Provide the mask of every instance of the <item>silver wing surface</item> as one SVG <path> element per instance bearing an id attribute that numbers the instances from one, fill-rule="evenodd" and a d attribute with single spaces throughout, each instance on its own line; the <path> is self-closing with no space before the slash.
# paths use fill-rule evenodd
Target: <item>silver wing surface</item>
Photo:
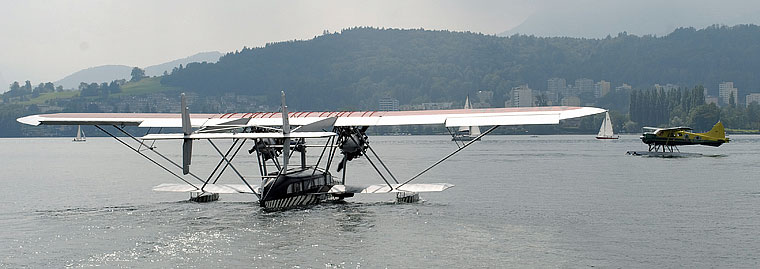
<path id="1" fill-rule="evenodd" d="M 200 193 L 204 192 L 215 193 L 227 194 L 242 193 L 247 193 L 251 194 L 255 193 L 250 189 L 252 188 L 258 192 L 258 186 L 253 184 L 250 188 L 244 184 L 207 184 L 203 189 L 203 191 L 193 186 L 186 184 L 181 184 L 165 183 L 153 187 L 152 191 L 165 192 L 187 192 Z"/>
<path id="2" fill-rule="evenodd" d="M 424 125 L 443 124 L 448 127 L 496 125 L 558 124 L 560 120 L 581 117 L 605 112 L 604 108 L 556 106 L 549 107 L 501 108 L 437 110 L 403 111 L 365 111 L 343 112 L 291 112 L 287 114 L 291 125 L 303 126 L 333 117 L 336 118 L 334 126 L 381 126 L 404 125 Z M 120 125 L 146 127 L 181 128 L 182 124 L 181 114 L 133 113 L 59 113 L 55 114 L 45 114 L 26 116 L 16 120 L 22 123 L 32 125 Z M 281 112 L 257 112 L 255 113 L 195 114 L 190 114 L 190 124 L 196 128 L 220 126 L 281 126 L 283 121 Z"/>
<path id="3" fill-rule="evenodd" d="M 408 192 L 413 192 L 417 193 L 422 192 L 441 192 L 454 186 L 453 184 L 445 183 L 424 183 L 422 184 L 408 184 L 401 186 L 401 184 L 391 184 L 392 189 L 387 185 L 380 184 L 364 186 L 338 185 L 333 186 L 328 192 L 332 194 L 347 193 L 385 193 Z"/>

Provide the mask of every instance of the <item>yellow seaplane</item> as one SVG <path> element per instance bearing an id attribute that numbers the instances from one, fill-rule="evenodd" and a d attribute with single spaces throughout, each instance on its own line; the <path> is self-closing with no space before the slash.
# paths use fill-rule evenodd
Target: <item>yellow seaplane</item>
<path id="1" fill-rule="evenodd" d="M 730 139 L 726 137 L 723 123 L 719 122 L 714 125 L 710 131 L 703 133 L 694 133 L 690 127 L 676 127 L 666 128 L 644 127 L 644 132 L 640 138 L 642 142 L 648 145 L 648 152 L 627 152 L 632 155 L 654 155 L 650 153 L 669 153 L 680 152 L 677 147 L 681 145 L 704 145 L 718 147 L 724 143 L 728 143 Z"/>

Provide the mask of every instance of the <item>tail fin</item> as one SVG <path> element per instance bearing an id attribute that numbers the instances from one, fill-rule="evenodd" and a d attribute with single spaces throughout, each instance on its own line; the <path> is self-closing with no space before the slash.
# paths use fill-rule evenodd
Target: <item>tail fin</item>
<path id="1" fill-rule="evenodd" d="M 725 138 L 725 133 L 723 124 L 719 121 L 719 122 L 715 124 L 711 130 L 705 133 L 703 133 L 703 135 L 715 138 Z"/>

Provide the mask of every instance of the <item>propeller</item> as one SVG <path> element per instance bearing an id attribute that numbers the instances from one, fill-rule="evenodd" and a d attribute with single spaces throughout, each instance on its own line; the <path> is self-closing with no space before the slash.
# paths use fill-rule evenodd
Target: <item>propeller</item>
<path id="1" fill-rule="evenodd" d="M 183 133 L 186 137 L 192 133 L 192 128 L 190 120 L 189 111 L 186 100 L 186 96 L 183 92 L 181 95 L 181 107 L 182 129 Z M 191 163 L 192 149 L 192 139 L 184 138 L 183 141 L 182 151 L 183 153 L 183 162 L 182 164 L 183 174 L 189 174 L 189 167 Z"/>
<path id="2" fill-rule="evenodd" d="M 339 133 L 339 138 L 338 142 L 341 152 L 344 156 L 342 161 L 338 165 L 337 171 L 341 171 L 345 166 L 347 162 L 359 157 L 362 156 L 364 151 L 367 147 L 367 138 L 365 134 L 367 127 L 354 127 L 340 128 Z"/>

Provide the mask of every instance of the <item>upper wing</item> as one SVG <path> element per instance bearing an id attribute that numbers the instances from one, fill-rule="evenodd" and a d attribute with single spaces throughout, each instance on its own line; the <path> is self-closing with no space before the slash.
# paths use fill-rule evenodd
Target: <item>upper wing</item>
<path id="1" fill-rule="evenodd" d="M 332 117 L 336 117 L 335 126 L 375 126 L 442 124 L 448 127 L 467 126 L 500 125 L 557 124 L 562 120 L 606 112 L 604 109 L 589 107 L 574 107 L 558 106 L 549 107 L 501 108 L 438 110 L 403 111 L 323 112 L 292 112 L 288 114 L 290 124 L 300 126 L 309 124 Z M 59 113 L 49 114 L 33 115 L 16 119 L 22 123 L 32 125 L 122 125 L 145 127 L 162 127 L 169 128 L 182 126 L 180 114 L 123 113 Z M 281 112 L 259 112 L 255 113 L 191 114 L 191 125 L 195 127 L 222 126 L 226 124 L 232 124 L 240 126 L 282 126 Z"/>
<path id="2" fill-rule="evenodd" d="M 659 135 L 660 134 L 667 131 L 689 131 L 693 129 L 689 127 L 671 127 L 669 128 L 652 128 L 655 129 L 654 132 L 654 133 Z M 643 127 L 646 128 L 651 128 L 653 127 Z"/>

